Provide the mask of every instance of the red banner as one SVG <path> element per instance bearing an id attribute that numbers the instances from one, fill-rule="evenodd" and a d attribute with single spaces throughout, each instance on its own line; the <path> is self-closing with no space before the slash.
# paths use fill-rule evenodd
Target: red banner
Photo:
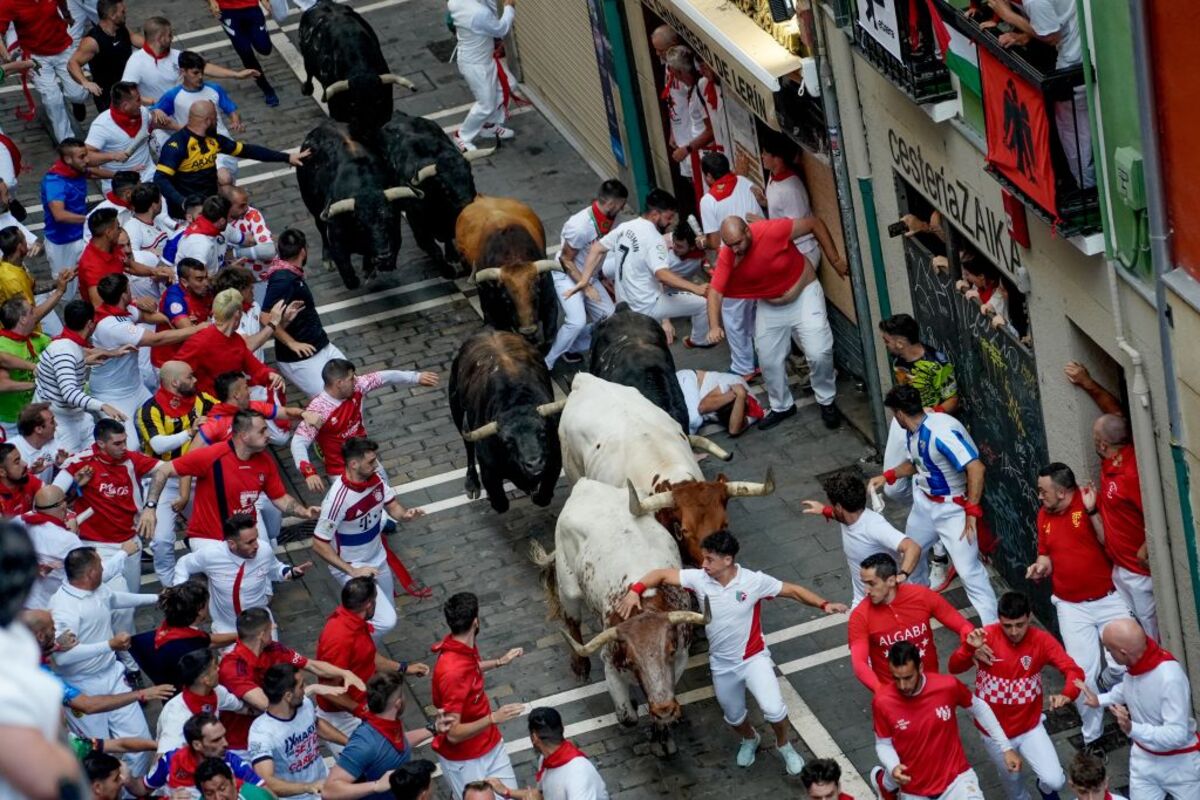
<path id="1" fill-rule="evenodd" d="M 984 47 L 979 47 L 978 52 L 983 88 L 983 99 L 986 119 L 987 161 L 1043 209 L 1057 216 L 1054 170 L 1051 163 L 1050 127 L 1045 100 L 1039 89 L 1007 68 Z"/>

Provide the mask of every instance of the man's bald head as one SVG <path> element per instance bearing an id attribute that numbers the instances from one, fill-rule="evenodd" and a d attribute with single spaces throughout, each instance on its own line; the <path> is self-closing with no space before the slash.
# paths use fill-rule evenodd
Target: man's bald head
<path id="1" fill-rule="evenodd" d="M 55 627 L 51 613 L 47 610 L 39 609 L 25 609 L 20 612 L 18 616 L 19 621 L 29 629 L 37 641 L 43 653 L 47 653 L 53 650 L 55 642 Z"/>
<path id="2" fill-rule="evenodd" d="M 216 120 L 216 108 L 213 102 L 208 100 L 201 100 L 192 104 L 189 110 L 188 119 L 188 126 L 193 128 L 202 127 L 206 129 L 211 126 L 215 126 Z"/>
<path id="3" fill-rule="evenodd" d="M 64 519 L 66 514 L 65 493 L 61 488 L 52 484 L 46 484 L 34 494 L 34 506 L 37 511 Z"/>
<path id="4" fill-rule="evenodd" d="M 1093 434 L 1106 443 L 1115 447 L 1120 447 L 1130 442 L 1130 432 L 1128 422 L 1125 417 L 1115 414 L 1104 414 L 1095 421 L 1093 428 Z"/>
<path id="5" fill-rule="evenodd" d="M 660 60 L 663 60 L 667 51 L 672 47 L 681 43 L 679 36 L 672 28 L 664 24 L 655 29 L 651 36 L 651 43 Z"/>
<path id="6" fill-rule="evenodd" d="M 752 235 L 746 220 L 738 216 L 730 216 L 725 218 L 720 227 L 720 236 L 723 244 L 730 248 L 739 260 L 747 253 L 752 244 Z"/>
<path id="7" fill-rule="evenodd" d="M 176 360 L 172 360 L 164 363 L 159 372 L 160 384 L 169 388 L 174 389 L 179 382 L 185 380 L 192 375 L 192 367 L 186 362 Z"/>
<path id="8" fill-rule="evenodd" d="M 233 203 L 239 200 L 247 200 L 249 197 L 248 191 L 244 188 L 240 186 L 232 184 L 225 184 L 218 187 L 218 193 L 223 197 Z"/>
<path id="9" fill-rule="evenodd" d="M 1147 647 L 1147 637 L 1144 630 L 1137 621 L 1131 618 L 1120 618 L 1112 621 L 1105 625 L 1101 632 L 1101 637 L 1103 645 L 1117 663 L 1127 667 L 1137 662 L 1145 652 Z"/>

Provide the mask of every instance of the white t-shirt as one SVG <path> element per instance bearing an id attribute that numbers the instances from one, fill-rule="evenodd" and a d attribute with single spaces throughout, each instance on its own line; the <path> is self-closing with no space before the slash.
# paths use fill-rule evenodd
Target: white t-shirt
<path id="1" fill-rule="evenodd" d="M 4 627 L 0 627 L 0 651 L 5 654 L 4 680 L 0 680 L 0 725 L 35 729 L 47 741 L 58 741 L 62 712 L 63 684 L 39 666 L 41 658 L 40 650 L 32 634 L 22 623 L 15 621 Z M 25 795 L 14 788 L 4 777 L 0 775 L 0 800 L 24 800 Z"/>
<path id="2" fill-rule="evenodd" d="M 784 218 L 793 219 L 813 216 L 807 189 L 802 180 L 794 173 L 782 180 L 778 181 L 773 178 L 769 179 L 765 193 L 767 201 L 767 212 L 770 219 Z M 810 233 L 796 238 L 794 243 L 803 253 L 818 246 L 814 235 Z"/>
<path id="3" fill-rule="evenodd" d="M 227 236 L 223 234 L 212 236 L 199 233 L 189 233 L 185 232 L 179 242 L 176 252 L 176 264 L 182 258 L 193 258 L 205 264 L 210 276 L 214 277 L 223 268 L 227 247 Z"/>
<path id="4" fill-rule="evenodd" d="M 1082 60 L 1081 39 L 1074 0 L 1024 0 L 1022 6 L 1035 33 L 1042 37 L 1057 34 L 1061 37 L 1057 45 L 1056 69 L 1062 69 L 1080 64 Z"/>
<path id="5" fill-rule="evenodd" d="M 45 483 L 49 483 L 53 478 L 56 457 L 58 448 L 54 440 L 52 440 L 40 448 L 35 448 L 24 436 L 18 435 L 8 441 L 16 446 L 27 466 L 31 466 L 40 457 L 45 459 L 46 468 L 36 475 Z"/>
<path id="6" fill-rule="evenodd" d="M 671 121 L 677 147 L 683 147 L 703 133 L 708 116 L 704 101 L 698 86 L 689 88 L 683 85 L 684 95 L 677 111 L 674 104 L 675 92 L 671 93 L 672 104 Z M 690 153 L 687 158 L 678 163 L 681 175 L 686 178 L 693 178 L 692 157 Z M 676 120 L 677 112 L 679 116 L 678 124 Z"/>
<path id="7" fill-rule="evenodd" d="M 599 230 L 593 215 L 591 205 L 574 214 L 564 223 L 560 237 L 562 245 L 570 247 L 577 251 L 573 262 L 581 274 L 591 246 L 599 237 Z M 600 270 L 593 278 L 598 278 Z"/>
<path id="8" fill-rule="evenodd" d="M 170 87 L 164 95 L 158 97 L 156 107 L 163 111 L 182 127 L 187 124 L 191 106 L 199 101 L 210 101 L 219 112 L 217 119 L 217 133 L 228 138 L 230 134 L 225 122 L 225 116 L 236 111 L 237 107 L 222 87 L 205 81 L 199 89 L 192 91 L 181 85 Z"/>
<path id="9" fill-rule="evenodd" d="M 158 753 L 163 754 L 185 745 L 183 726 L 195 713 L 188 704 L 185 694 L 192 695 L 186 689 L 167 701 L 163 706 L 158 719 L 155 739 L 158 743 Z M 219 711 L 243 711 L 245 707 L 243 702 L 222 686 L 218 685 L 213 694 L 196 703 L 196 707 L 209 713 L 215 713 Z M 199 696 L 192 696 L 195 701 L 199 701 Z"/>
<path id="10" fill-rule="evenodd" d="M 705 100 L 707 107 L 707 112 L 713 128 L 714 142 L 729 159 L 732 164 L 734 151 L 733 142 L 729 121 L 727 117 L 722 85 L 718 84 L 714 87 L 717 104 L 716 109 Z M 710 79 L 702 76 L 698 82 L 698 90 L 702 100 L 705 96 Z"/>
<path id="11" fill-rule="evenodd" d="M 110 359 L 92 368 L 89 384 L 91 395 L 102 402 L 121 402 L 126 406 L 131 397 L 140 396 L 145 392 L 140 375 L 138 350 Z M 92 336 L 92 347 L 104 349 L 116 349 L 125 345 L 139 346 L 146 329 L 137 324 L 140 316 L 136 308 L 130 307 L 130 316 L 108 316 L 98 323 Z"/>
<path id="12" fill-rule="evenodd" d="M 457 43 L 457 59 L 460 64 L 489 64 L 493 63 L 494 40 L 506 37 L 511 29 L 515 16 L 514 6 L 505 6 L 502 13 L 498 15 L 494 0 L 483 2 L 479 0 L 448 0 L 447 11 L 456 29 Z"/>
<path id="13" fill-rule="evenodd" d="M 163 264 L 161 257 L 163 249 L 171 233 L 161 228 L 156 224 L 148 224 L 134 217 L 130 216 L 121 226 L 129 237 L 133 258 L 140 264 L 150 267 L 156 267 Z"/>
<path id="14" fill-rule="evenodd" d="M 316 727 L 315 707 L 310 699 L 305 698 L 292 719 L 280 719 L 267 712 L 256 718 L 250 727 L 248 744 L 249 760 L 253 764 L 269 759 L 274 762 L 275 776 L 282 780 L 301 784 L 322 781 L 329 773 L 321 755 Z M 303 800 L 318 800 L 318 794 L 292 795 Z"/>
<path id="15" fill-rule="evenodd" d="M 606 249 L 616 254 L 616 281 L 617 300 L 628 302 L 631 309 L 640 313 L 648 313 L 663 293 L 663 287 L 655 275 L 657 270 L 670 268 L 668 250 L 662 234 L 654 223 L 641 216 L 616 227 L 600 240 Z"/>
<path id="16" fill-rule="evenodd" d="M 699 203 L 701 227 L 703 234 L 718 233 L 723 222 L 728 216 L 737 216 L 747 220 L 749 215 L 762 215 L 762 210 L 752 190 L 753 183 L 745 176 L 736 176 L 735 186 L 728 196 L 719 200 L 711 193 L 711 189 L 704 194 Z"/>
<path id="17" fill-rule="evenodd" d="M 381 538 L 384 507 L 395 498 L 395 492 L 376 473 L 366 484 L 350 486 L 343 475 L 334 480 L 322 504 L 321 511 L 313 536 L 331 544 L 341 558 L 354 566 L 366 566 L 385 567 L 386 555 Z"/>
<path id="18" fill-rule="evenodd" d="M 141 141 L 126 161 L 106 164 L 106 168 L 115 171 L 129 170 L 139 172 L 142 182 L 152 182 L 156 168 L 149 146 L 150 112 L 144 106 L 140 111 L 143 123 L 135 136 L 130 136 L 113 121 L 110 110 L 101 113 L 92 122 L 85 140 L 85 144 L 102 152 L 116 152 L 125 150 L 139 137 Z M 111 189 L 111 180 L 105 179 L 102 183 L 102 189 L 106 192 Z"/>
<path id="19" fill-rule="evenodd" d="M 157 101 L 168 90 L 177 84 L 181 78 L 178 64 L 179 50 L 171 48 L 165 57 L 156 59 L 142 48 L 134 50 L 126 62 L 121 81 L 136 83 L 143 99 Z"/>
<path id="20" fill-rule="evenodd" d="M 784 589 L 781 581 L 764 573 L 750 570 L 738 564 L 737 572 L 728 585 L 723 586 L 700 569 L 680 569 L 680 585 L 695 593 L 702 604 L 706 596 L 711 604 L 712 619 L 705 629 L 709 644 L 710 670 L 714 673 L 726 672 L 737 668 L 745 661 L 761 653 L 770 656 L 761 629 L 761 600 L 775 598 Z"/>
<path id="21" fill-rule="evenodd" d="M 849 525 L 841 524 L 843 550 L 846 556 L 853 587 L 853 599 L 851 606 L 856 606 L 865 595 L 866 591 L 860 575 L 860 565 L 866 558 L 877 553 L 884 552 L 896 557 L 905 534 L 896 529 L 881 515 L 867 507 L 855 522 Z"/>
<path id="22" fill-rule="evenodd" d="M 562 766 L 548 769 L 544 773 L 539 784 L 544 800 L 608 800 L 609 795 L 603 780 L 594 765 L 586 757 L 575 757 Z"/>

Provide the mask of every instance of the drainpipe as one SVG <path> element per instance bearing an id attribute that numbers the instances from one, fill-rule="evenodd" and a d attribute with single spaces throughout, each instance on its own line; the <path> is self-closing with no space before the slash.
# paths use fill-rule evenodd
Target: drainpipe
<path id="1" fill-rule="evenodd" d="M 1193 596 L 1198 620 L 1200 622 L 1200 556 L 1197 552 L 1195 526 L 1191 509 L 1188 470 L 1181 441 L 1182 433 L 1181 414 L 1164 277 L 1171 267 L 1171 263 L 1157 126 L 1157 114 L 1153 79 L 1148 65 L 1152 52 L 1145 10 L 1145 0 L 1128 0 L 1133 38 L 1133 68 L 1136 80 L 1144 162 L 1145 183 L 1148 204 L 1150 252 L 1155 273 L 1154 287 L 1169 420 L 1170 444 L 1180 505 L 1183 538 L 1186 544 Z M 1167 532 L 1165 526 L 1147 531 L 1153 538 L 1151 547 L 1161 546 L 1167 559 L 1166 573 L 1159 573 L 1159 557 L 1155 557 L 1156 578 L 1173 574 Z M 1187 653 L 1181 646 L 1176 653 L 1185 658 Z"/>
<path id="2" fill-rule="evenodd" d="M 832 71 L 827 54 L 823 24 L 813 17 L 817 46 L 816 56 L 820 70 L 822 90 L 821 95 L 826 120 L 839 207 L 859 333 L 864 363 L 864 381 L 866 385 L 872 414 L 873 431 L 877 450 L 880 454 L 887 439 L 888 424 L 885 416 L 877 360 L 874 330 L 857 226 L 846 154 L 843 147 L 840 112 Z M 873 214 L 872 208 L 867 210 L 868 215 Z"/>
<path id="3" fill-rule="evenodd" d="M 654 186 L 650 173 L 648 155 L 649 147 L 641 112 L 640 96 L 633 70 L 633 63 L 628 36 L 628 30 L 619 0 L 602 0 L 602 10 L 607 37 L 612 50 L 612 63 L 613 77 L 617 85 L 628 142 L 627 154 L 634 184 L 634 191 L 639 207 Z"/>
<path id="4" fill-rule="evenodd" d="M 869 175 L 858 177 L 859 190 L 863 201 L 864 215 L 872 261 L 873 273 L 881 319 L 886 319 L 892 316 L 890 293 L 887 283 L 886 271 L 877 216 L 875 212 L 873 178 Z"/>

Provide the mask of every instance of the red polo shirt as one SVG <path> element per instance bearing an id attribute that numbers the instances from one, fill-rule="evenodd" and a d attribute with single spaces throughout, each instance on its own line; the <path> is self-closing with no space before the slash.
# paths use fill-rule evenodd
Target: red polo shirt
<path id="1" fill-rule="evenodd" d="M 308 659 L 278 642 L 271 642 L 257 656 L 239 640 L 232 650 L 221 659 L 218 672 L 220 684 L 241 700 L 247 692 L 260 687 L 263 676 L 272 665 L 289 662 L 301 670 L 307 665 Z M 232 712 L 222 712 L 220 718 L 226 728 L 230 749 L 245 750 L 247 746 L 249 729 L 256 716 Z"/>
<path id="2" fill-rule="evenodd" d="M 1049 556 L 1053 568 L 1051 576 L 1053 594 L 1060 599 L 1070 602 L 1082 602 L 1100 598 L 1113 591 L 1112 564 L 1098 540 L 1083 503 L 1081 492 L 1075 491 L 1068 507 L 1060 513 L 1050 513 L 1043 506 L 1038 513 L 1038 554 Z"/>
<path id="3" fill-rule="evenodd" d="M 135 536 L 134 522 L 141 506 L 142 497 L 141 478 L 153 470 L 160 461 L 130 449 L 123 460 L 117 463 L 101 453 L 97 444 L 89 448 L 73 455 L 64 462 L 62 469 L 74 477 L 83 467 L 92 467 L 92 478 L 82 490 L 82 496 L 75 506 L 75 512 L 81 513 L 91 507 L 95 512 L 81 527 L 79 533 L 81 540 L 119 544 Z"/>
<path id="4" fill-rule="evenodd" d="M 0 5 L 0 30 L 7 30 L 10 23 L 15 25 L 17 35 L 24 52 L 38 56 L 50 56 L 60 54 L 70 47 L 72 42 L 65 20 L 61 17 L 56 0 L 1 0 Z"/>
<path id="5" fill-rule="evenodd" d="M 775 219 L 752 222 L 748 228 L 753 242 L 746 254 L 735 264 L 735 255 L 728 246 L 721 246 L 711 282 L 713 288 L 728 298 L 770 299 L 779 297 L 799 281 L 807 265 L 806 259 L 796 248 L 791 239 L 792 219 Z"/>
<path id="6" fill-rule="evenodd" d="M 365 683 L 376 671 L 375 661 L 377 648 L 371 635 L 372 627 L 367 620 L 339 605 L 329 616 L 319 638 L 316 651 L 317 659 L 351 671 Z M 319 694 L 316 698 L 317 705 L 327 711 L 332 712 L 344 710 Z M 350 686 L 346 695 L 361 705 L 365 699 L 365 694 L 356 687 Z M 341 685 L 340 681 L 322 679 L 322 683 Z"/>
<path id="7" fill-rule="evenodd" d="M 1105 536 L 1104 548 L 1108 556 L 1116 565 L 1141 575 L 1149 575 L 1150 571 L 1137 559 L 1137 553 L 1145 542 L 1145 522 L 1136 455 L 1132 444 L 1125 446 L 1115 455 L 1101 463 L 1101 482 L 1097 502 Z"/>
<path id="8" fill-rule="evenodd" d="M 33 496 L 43 487 L 43 482 L 36 476 L 27 473 L 27 480 L 22 484 L 17 484 L 10 488 L 0 482 L 0 514 L 10 517 L 16 517 L 29 512 L 33 510 Z"/>
<path id="9" fill-rule="evenodd" d="M 195 477 L 193 514 L 187 525 L 187 536 L 219 541 L 223 540 L 223 520 L 235 514 L 244 513 L 256 517 L 255 503 L 261 493 L 273 500 L 286 494 L 276 463 L 266 452 L 255 453 L 245 460 L 239 459 L 230 441 L 190 450 L 182 456 L 171 461 L 178 475 Z"/>
<path id="10" fill-rule="evenodd" d="M 459 713 L 461 723 L 470 723 L 488 716 L 491 712 L 490 701 L 484 689 L 484 677 L 480 665 L 480 656 L 477 648 L 469 647 L 449 636 L 431 648 L 438 656 L 432 675 L 432 699 L 435 706 L 447 713 Z M 489 752 L 503 740 L 497 725 L 492 724 L 465 741 L 453 743 L 443 734 L 436 734 L 431 748 L 446 760 L 461 761 L 478 758 Z"/>
<path id="11" fill-rule="evenodd" d="M 112 251 L 107 253 L 96 247 L 96 240 L 92 239 L 86 246 L 79 258 L 77 275 L 80 294 L 85 299 L 90 299 L 88 294 L 90 287 L 97 286 L 101 279 L 110 274 L 122 273 L 124 269 L 122 248 L 114 247 Z"/>

